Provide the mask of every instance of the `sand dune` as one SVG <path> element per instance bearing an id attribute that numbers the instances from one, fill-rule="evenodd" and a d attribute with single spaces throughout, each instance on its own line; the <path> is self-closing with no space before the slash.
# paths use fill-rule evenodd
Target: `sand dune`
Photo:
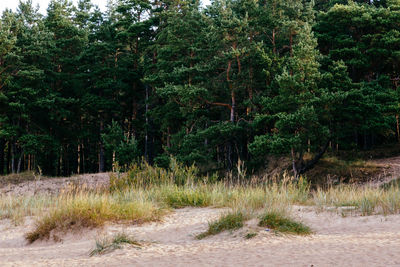
<path id="1" fill-rule="evenodd" d="M 344 217 L 330 212 L 316 213 L 311 208 L 297 207 L 295 213 L 297 217 L 312 227 L 316 234 L 308 237 L 288 236 L 278 235 L 256 226 L 254 221 L 249 222 L 244 229 L 231 233 L 227 232 L 199 241 L 193 237 L 207 228 L 207 222 L 219 216 L 223 209 L 200 208 L 188 208 L 177 210 L 165 218 L 162 222 L 145 224 L 140 226 L 124 225 L 110 225 L 100 230 L 92 230 L 65 236 L 62 242 L 42 241 L 27 246 L 22 235 L 33 226 L 33 219 L 27 219 L 24 226 L 14 227 L 9 220 L 0 221 L 0 266 L 7 266 L 312 266 L 400 266 L 400 215 L 357 217 Z M 105 255 L 89 257 L 88 253 L 94 246 L 95 237 L 122 231 L 131 234 L 146 244 L 140 249 L 128 246 Z M 255 238 L 247 240 L 243 236 L 250 230 L 259 233 Z"/>

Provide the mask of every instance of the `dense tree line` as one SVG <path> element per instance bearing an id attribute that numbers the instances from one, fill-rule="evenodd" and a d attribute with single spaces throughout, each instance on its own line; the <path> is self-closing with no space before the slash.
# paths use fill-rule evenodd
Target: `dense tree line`
<path id="1" fill-rule="evenodd" d="M 167 165 L 171 155 L 187 164 L 197 163 L 204 170 L 228 170 L 234 168 L 239 159 L 246 162 L 248 170 L 262 167 L 267 155 L 277 154 L 290 156 L 294 175 L 301 175 L 314 166 L 327 150 L 369 149 L 377 144 L 400 141 L 399 113 L 400 59 L 400 1 L 294 0 L 215 0 L 205 7 L 197 0 L 123 0 L 109 1 L 107 12 L 102 12 L 88 0 L 80 0 L 76 6 L 66 0 L 51 0 L 44 17 L 29 0 L 21 1 L 16 12 L 9 10 L 3 12 L 0 22 L 0 174 L 41 168 L 45 174 L 60 175 L 111 170 L 117 161 L 121 167 L 142 157 L 152 164 Z"/>

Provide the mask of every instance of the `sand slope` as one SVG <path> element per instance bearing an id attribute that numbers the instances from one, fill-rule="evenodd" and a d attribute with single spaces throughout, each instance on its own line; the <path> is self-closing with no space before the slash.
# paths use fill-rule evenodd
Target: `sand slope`
<path id="1" fill-rule="evenodd" d="M 310 208 L 298 207 L 295 213 L 297 217 L 312 227 L 316 234 L 309 237 L 281 236 L 257 227 L 254 221 L 249 223 L 243 230 L 231 233 L 227 232 L 201 241 L 195 239 L 194 235 L 206 229 L 208 221 L 217 217 L 225 210 L 206 208 L 188 208 L 175 211 L 165 218 L 163 222 L 146 224 L 141 226 L 119 225 L 110 225 L 101 230 L 93 230 L 64 237 L 62 242 L 38 242 L 28 246 L 22 236 L 33 224 L 32 219 L 28 219 L 25 225 L 16 227 L 6 220 L 0 221 L 0 266 L 7 266 L 312 266 L 400 266 L 400 215 L 359 217 L 344 217 L 331 213 L 316 213 Z M 88 253 L 94 246 L 95 236 L 116 233 L 124 230 L 146 244 L 142 249 L 127 247 L 102 256 L 89 257 Z M 242 238 L 249 230 L 259 232 L 255 238 L 249 240 Z"/>

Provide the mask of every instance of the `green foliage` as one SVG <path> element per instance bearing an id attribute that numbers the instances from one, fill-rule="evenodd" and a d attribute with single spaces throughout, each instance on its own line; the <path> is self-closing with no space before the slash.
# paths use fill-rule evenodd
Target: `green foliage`
<path id="1" fill-rule="evenodd" d="M 302 235 L 308 235 L 312 233 L 310 228 L 307 226 L 299 222 L 297 222 L 280 213 L 274 212 L 266 212 L 266 213 L 262 215 L 259 224 L 259 226 L 266 227 L 270 228 L 279 232 L 286 233 Z"/>
<path id="2" fill-rule="evenodd" d="M 211 235 L 215 235 L 228 230 L 236 230 L 243 227 L 243 223 L 245 219 L 245 217 L 242 212 L 232 212 L 222 215 L 218 220 L 209 223 L 208 229 L 207 231 L 196 236 L 197 239 L 203 239 Z"/>
<path id="3" fill-rule="evenodd" d="M 196 164 L 202 172 L 232 171 L 237 162 L 244 162 L 249 174 L 265 166 L 266 157 L 275 154 L 291 158 L 294 175 L 298 178 L 316 165 L 326 151 L 335 147 L 339 150 L 369 149 L 377 145 L 398 141 L 400 56 L 400 6 L 398 0 L 366 1 L 329 0 L 309 1 L 296 0 L 290 1 L 277 0 L 253 1 L 217 0 L 202 8 L 199 1 L 149 1 L 122 0 L 111 3 L 104 14 L 88 0 L 80 0 L 76 5 L 66 0 L 50 1 L 46 15 L 39 14 L 30 1 L 21 1 L 16 12 L 5 10 L 0 20 L 0 173 L 14 173 L 41 167 L 45 174 L 56 175 L 113 170 L 118 165 L 125 169 L 142 157 L 151 165 L 168 168 L 170 155 L 186 165 Z"/>
<path id="4" fill-rule="evenodd" d="M 101 135 L 103 144 L 108 152 L 113 155 L 115 161 L 118 162 L 119 166 L 125 166 L 125 168 L 134 162 L 137 162 L 140 156 L 137 141 L 133 138 L 129 139 L 125 136 L 123 131 L 117 122 L 113 121 L 111 125 L 107 126 L 104 133 Z M 112 163 L 115 164 L 115 162 Z"/>
<path id="5" fill-rule="evenodd" d="M 188 167 L 183 165 L 172 158 L 168 170 L 157 166 L 153 166 L 149 165 L 146 161 L 143 161 L 139 164 L 133 164 L 127 172 L 126 174 L 118 177 L 113 176 L 110 181 L 112 190 L 123 190 L 127 188 L 134 187 L 147 187 L 157 185 L 169 184 L 182 185 L 189 184 L 199 180 L 197 175 L 198 171 L 196 167 L 192 165 L 193 166 Z"/>

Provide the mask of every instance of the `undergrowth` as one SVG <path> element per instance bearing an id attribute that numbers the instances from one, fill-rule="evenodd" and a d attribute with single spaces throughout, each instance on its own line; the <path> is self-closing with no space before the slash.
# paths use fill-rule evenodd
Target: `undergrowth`
<path id="1" fill-rule="evenodd" d="M 196 167 L 185 167 L 173 161 L 170 169 L 164 169 L 144 164 L 134 165 L 128 173 L 123 175 L 116 175 L 111 178 L 110 188 L 95 190 L 90 190 L 80 187 L 65 190 L 57 195 L 50 195 L 38 194 L 31 196 L 0 196 L 0 219 L 10 219 L 17 223 L 21 222 L 25 216 L 33 216 L 37 218 L 35 228 L 25 236 L 29 243 L 39 239 L 49 239 L 53 232 L 64 232 L 77 230 L 83 228 L 101 227 L 108 222 L 141 223 L 160 220 L 162 216 L 174 208 L 193 207 L 226 207 L 234 211 L 246 211 L 246 214 L 234 213 L 222 218 L 220 222 L 210 225 L 210 233 L 223 229 L 227 229 L 234 224 L 234 220 L 240 221 L 240 214 L 245 217 L 263 210 L 285 215 L 290 213 L 291 205 L 315 205 L 320 210 L 324 210 L 346 206 L 354 207 L 354 212 L 361 215 L 380 214 L 395 214 L 400 212 L 400 187 L 394 185 L 386 188 L 358 187 L 349 185 L 333 186 L 328 188 L 311 190 L 308 182 L 303 179 L 296 181 L 287 176 L 280 180 L 270 181 L 264 181 L 260 178 L 258 183 L 240 183 L 234 184 L 213 178 L 199 176 Z"/>
<path id="2" fill-rule="evenodd" d="M 208 226 L 208 230 L 196 236 L 197 239 L 202 239 L 206 237 L 211 235 L 215 235 L 224 231 L 231 230 L 236 230 L 242 227 L 244 222 L 246 218 L 242 211 L 237 211 L 235 212 L 231 212 L 224 214 L 217 220 L 213 222 L 210 222 Z"/>
<path id="3" fill-rule="evenodd" d="M 48 212 L 38 219 L 34 230 L 26 234 L 26 238 L 30 244 L 39 239 L 48 239 L 54 230 L 64 232 L 77 230 L 83 228 L 91 228 L 103 226 L 107 222 L 121 222 L 128 221 L 132 223 L 142 223 L 150 221 L 155 221 L 160 219 L 164 211 L 154 203 L 147 199 L 136 196 L 127 199 L 123 194 L 92 193 L 82 192 L 75 194 L 66 194 L 59 197 L 55 206 L 51 208 Z"/>
<path id="4" fill-rule="evenodd" d="M 96 240 L 95 248 L 91 251 L 90 250 L 89 256 L 101 255 L 112 252 L 114 250 L 122 248 L 122 245 L 129 244 L 127 245 L 132 245 L 137 247 L 141 247 L 141 244 L 138 242 L 133 238 L 124 233 L 119 233 L 111 237 L 105 237 Z"/>
<path id="5" fill-rule="evenodd" d="M 283 213 L 278 212 L 274 211 L 267 211 L 262 215 L 260 219 L 259 226 L 266 227 L 282 233 L 286 233 L 302 235 L 306 235 L 311 234 L 311 229 L 307 226 L 300 222 L 294 220 L 288 216 Z"/>

